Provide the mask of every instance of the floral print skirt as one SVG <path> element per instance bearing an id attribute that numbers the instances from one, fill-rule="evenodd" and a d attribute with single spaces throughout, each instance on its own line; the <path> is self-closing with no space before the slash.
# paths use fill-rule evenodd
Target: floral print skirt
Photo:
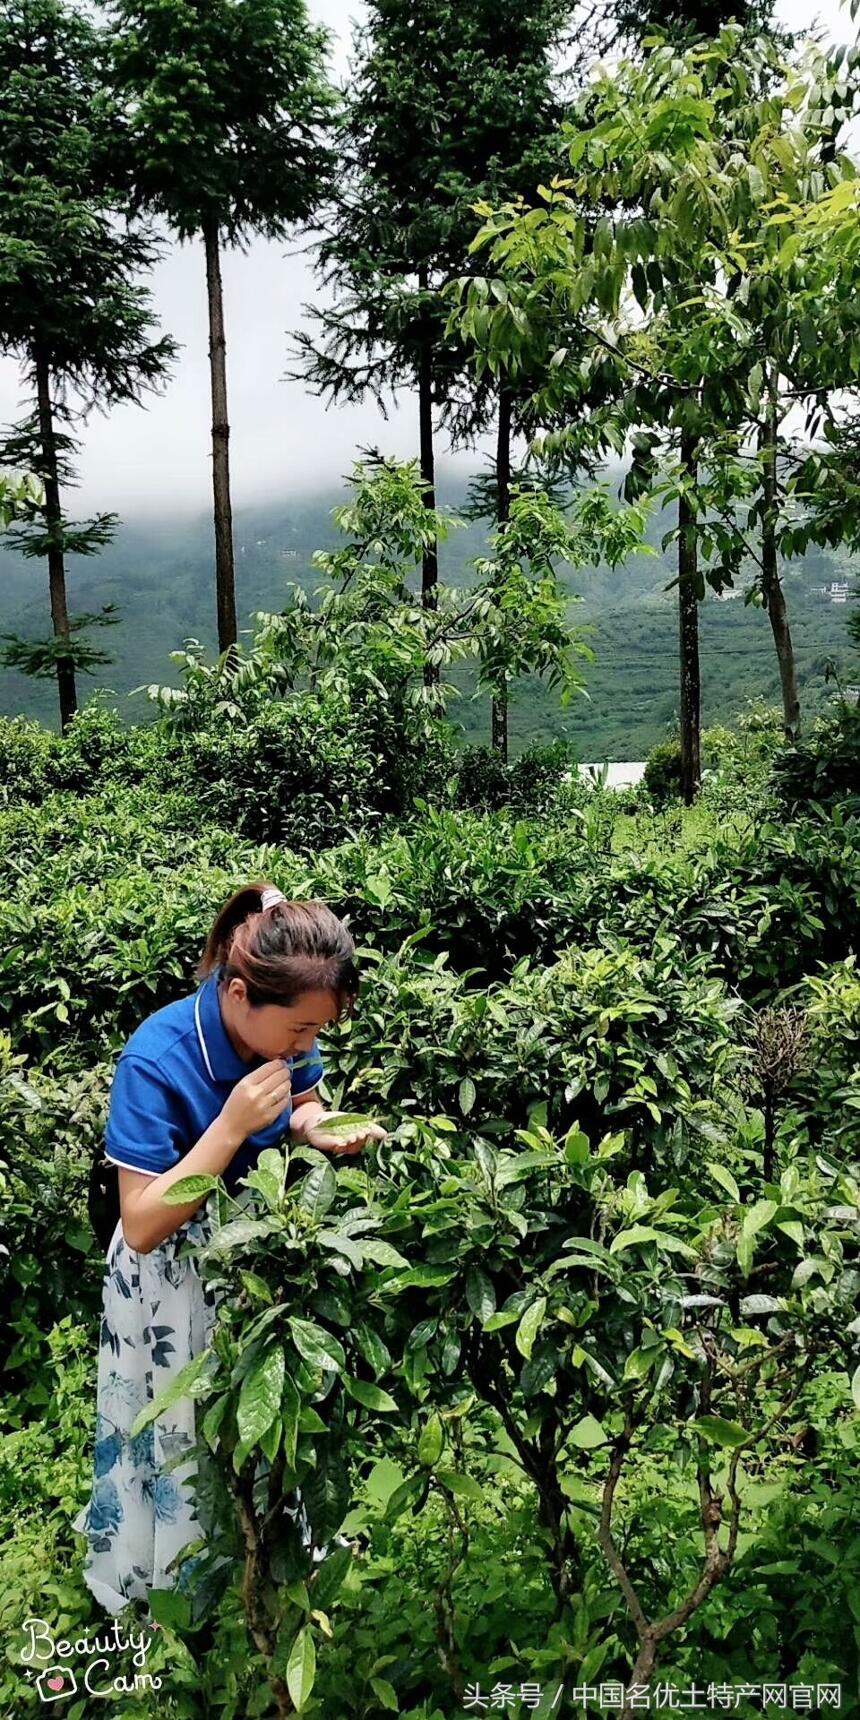
<path id="1" fill-rule="evenodd" d="M 107 1253 L 99 1347 L 94 1468 L 91 1497 L 71 1526 L 87 1538 L 83 1578 L 97 1602 L 114 1616 L 134 1600 L 146 1600 L 148 1590 L 180 1587 L 192 1565 L 188 1560 L 181 1575 L 172 1565 L 180 1551 L 203 1535 L 193 1500 L 194 1462 L 176 1462 L 195 1442 L 195 1401 L 185 1397 L 132 1438 L 130 1430 L 139 1413 L 209 1342 L 215 1311 L 215 1296 L 199 1277 L 193 1257 L 179 1257 L 185 1243 L 202 1244 L 211 1232 L 206 1208 L 148 1254 L 130 1249 L 118 1224 Z M 298 1488 L 290 1511 L 297 1518 L 305 1546 L 312 1545 L 312 1534 Z M 324 1558 L 328 1548 L 314 1549 L 314 1563 Z M 343 1537 L 335 1536 L 334 1544 L 348 1545 Z"/>
<path id="2" fill-rule="evenodd" d="M 138 1414 L 209 1341 L 215 1301 L 198 1276 L 193 1259 L 178 1257 L 183 1243 L 205 1240 L 209 1224 L 204 1213 L 147 1254 L 130 1249 L 118 1224 L 107 1253 L 98 1360 L 97 1406 L 93 1480 L 90 1500 L 72 1525 L 88 1539 L 83 1576 L 95 1599 L 110 1613 L 117 1614 L 132 1600 L 145 1599 L 149 1588 L 173 1588 L 178 1577 L 170 1565 L 180 1550 L 201 1535 L 189 1480 L 193 1479 L 193 1464 L 171 1465 L 195 1441 L 195 1404 L 185 1397 L 133 1439 L 130 1430 Z"/>

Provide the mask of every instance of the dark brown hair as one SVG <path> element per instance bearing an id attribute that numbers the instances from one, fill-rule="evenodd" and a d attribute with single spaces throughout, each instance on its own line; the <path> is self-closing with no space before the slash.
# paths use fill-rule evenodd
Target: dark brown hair
<path id="1" fill-rule="evenodd" d="M 261 906 L 263 891 L 278 888 L 264 881 L 246 885 L 231 896 L 218 913 L 195 972 L 200 981 L 220 967 L 223 979 L 243 978 L 251 1005 L 275 1004 L 288 1007 L 309 990 L 329 990 L 336 995 L 339 1015 L 345 1011 L 351 1015 L 358 987 L 358 976 L 354 960 L 355 944 L 347 928 L 325 904 L 314 901 L 279 900 L 264 911 Z"/>

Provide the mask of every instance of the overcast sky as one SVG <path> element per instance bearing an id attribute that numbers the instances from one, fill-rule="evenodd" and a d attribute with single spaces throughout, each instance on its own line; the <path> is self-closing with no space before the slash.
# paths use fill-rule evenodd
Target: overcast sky
<path id="1" fill-rule="evenodd" d="M 314 299 L 316 288 L 308 260 L 284 254 L 284 245 L 258 242 L 245 254 L 228 252 L 223 261 L 234 505 L 326 487 L 349 470 L 357 444 L 377 443 L 387 452 L 412 455 L 417 442 L 414 398 L 404 393 L 385 423 L 374 405 L 329 407 L 306 393 L 299 382 L 283 382 L 288 332 L 302 325 L 301 305 Z M 210 496 L 208 371 L 204 266 L 201 246 L 196 243 L 173 247 L 151 277 L 155 306 L 161 325 L 182 347 L 167 391 L 143 409 L 125 406 L 106 417 L 94 414 L 85 430 L 75 511 L 115 510 L 126 516 L 205 508 Z M 780 0 L 776 13 L 790 27 L 801 30 L 817 19 L 836 40 L 855 39 L 847 4 L 823 0 L 813 10 L 801 0 Z M 346 72 L 352 20 L 361 14 L 360 0 L 309 0 L 310 13 L 334 31 L 332 70 L 338 78 Z M 0 423 L 10 423 L 21 413 L 18 370 L 10 360 L 0 360 Z M 457 463 L 473 468 L 481 455 L 461 454 Z"/>

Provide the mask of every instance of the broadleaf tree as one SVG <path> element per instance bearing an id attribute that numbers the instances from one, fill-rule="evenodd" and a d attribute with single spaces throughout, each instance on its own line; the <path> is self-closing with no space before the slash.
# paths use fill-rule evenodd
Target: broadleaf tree
<path id="1" fill-rule="evenodd" d="M 583 449 L 633 453 L 625 487 L 629 498 L 648 488 L 677 504 L 678 565 L 682 774 L 685 797 L 691 799 L 699 781 L 699 701 L 698 605 L 708 581 L 718 590 L 731 581 L 751 543 L 752 527 L 762 535 L 757 590 L 770 615 L 783 684 L 787 732 L 797 728 L 793 656 L 775 553 L 796 550 L 798 526 L 788 507 L 781 514 L 774 474 L 774 394 L 820 406 L 822 391 L 846 382 L 845 350 L 825 301 L 810 339 L 807 282 L 780 277 L 765 206 L 769 196 L 799 182 L 814 184 L 844 115 L 846 95 L 797 124 L 799 88 L 769 37 L 751 39 L 731 27 L 715 42 L 702 42 L 681 54 L 672 42 L 655 40 L 646 65 L 630 60 L 598 73 L 565 137 L 572 174 L 543 188 L 544 208 L 491 210 L 475 245 L 488 247 L 487 267 L 503 279 L 508 303 L 486 307 L 486 280 L 467 281 L 458 309 L 462 326 L 495 368 L 519 366 L 556 345 L 532 402 L 549 431 L 542 452 L 571 460 Z M 746 531 L 739 525 L 739 504 L 753 497 Z"/>

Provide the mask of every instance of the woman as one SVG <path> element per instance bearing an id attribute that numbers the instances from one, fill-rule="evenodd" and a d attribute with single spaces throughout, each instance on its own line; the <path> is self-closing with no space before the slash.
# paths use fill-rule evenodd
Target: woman
<path id="1" fill-rule="evenodd" d="M 338 1154 L 355 1154 L 370 1138 L 384 1138 L 386 1131 L 374 1122 L 345 1139 L 325 1133 L 326 1110 L 316 1095 L 324 1070 L 316 1034 L 353 1007 L 358 985 L 352 937 L 323 903 L 290 901 L 273 885 L 252 883 L 231 896 L 215 920 L 195 976 L 203 982 L 195 992 L 153 1013 L 133 1033 L 120 1055 L 113 1080 L 105 1139 L 107 1161 L 117 1169 L 120 1217 L 107 1252 L 100 1345 L 94 1474 L 91 1499 L 73 1525 L 88 1538 L 84 1577 L 96 1600 L 114 1615 L 151 1588 L 172 1588 L 177 1574 L 168 1567 L 181 1548 L 200 1537 L 200 1524 L 185 1480 L 193 1466 L 166 1467 L 194 1442 L 194 1403 L 185 1398 L 132 1439 L 129 1432 L 139 1412 L 208 1341 L 214 1305 L 191 1260 L 178 1258 L 184 1242 L 205 1240 L 209 1228 L 201 1197 L 178 1206 L 164 1203 L 172 1185 L 191 1174 L 217 1174 L 233 1193 L 263 1149 L 293 1139 Z"/>

